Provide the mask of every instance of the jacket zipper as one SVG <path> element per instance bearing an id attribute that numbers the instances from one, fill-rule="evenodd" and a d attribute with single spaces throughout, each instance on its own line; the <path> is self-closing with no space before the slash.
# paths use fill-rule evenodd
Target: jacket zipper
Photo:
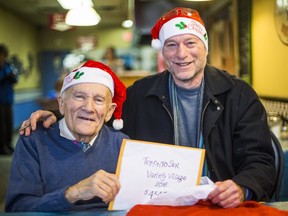
<path id="1" fill-rule="evenodd" d="M 164 100 L 160 100 L 162 101 L 162 105 L 163 107 L 167 112 L 172 122 L 173 125 L 174 123 L 171 112 L 169 110 L 166 106 L 164 102 Z M 175 142 L 175 134 L 173 134 L 174 145 L 176 145 Z M 174 126 L 173 127 L 174 129 Z"/>

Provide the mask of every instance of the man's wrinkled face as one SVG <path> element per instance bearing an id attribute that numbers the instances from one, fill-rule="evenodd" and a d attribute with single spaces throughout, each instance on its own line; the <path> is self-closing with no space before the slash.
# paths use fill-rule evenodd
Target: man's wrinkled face
<path id="1" fill-rule="evenodd" d="M 207 54 L 208 54 L 203 42 L 196 36 L 191 34 L 185 34 L 181 35 L 177 35 L 167 39 L 164 44 L 162 52 L 163 52 L 164 61 L 167 68 L 173 76 L 175 82 L 178 86 L 182 86 L 182 84 L 189 83 L 195 83 L 201 82 L 203 76 L 204 70 L 207 60 Z"/>
<path id="2" fill-rule="evenodd" d="M 76 139 L 79 141 L 89 142 L 96 134 L 98 134 L 104 123 L 110 119 L 116 107 L 116 103 L 112 103 L 112 96 L 110 90 L 105 86 L 101 84 L 91 83 L 83 83 L 79 84 L 75 84 L 64 91 L 62 95 L 58 99 L 60 112 L 64 115 L 65 121 L 69 129 Z"/>

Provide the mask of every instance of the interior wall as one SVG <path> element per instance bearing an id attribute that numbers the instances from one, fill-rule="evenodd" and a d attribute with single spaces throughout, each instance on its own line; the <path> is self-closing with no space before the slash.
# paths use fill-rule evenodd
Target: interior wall
<path id="1" fill-rule="evenodd" d="M 5 10 L 0 7 L 0 43 L 4 43 L 8 47 L 9 51 L 9 57 L 16 56 L 22 64 L 25 74 L 20 74 L 18 83 L 15 86 L 15 90 L 20 90 L 24 89 L 35 88 L 39 86 L 40 74 L 38 70 L 37 58 L 38 50 L 38 37 L 36 29 L 31 25 L 20 18 Z M 32 59 L 32 69 L 30 65 Z M 29 56 L 33 57 L 29 60 Z"/>
<path id="2" fill-rule="evenodd" d="M 288 98 L 288 46 L 281 42 L 278 37 L 275 25 L 274 12 L 276 0 L 253 0 L 252 11 L 252 23 L 251 28 L 252 38 L 252 66 L 253 86 L 259 95 L 273 97 Z"/>
<path id="3" fill-rule="evenodd" d="M 95 37 L 95 48 L 104 48 L 110 45 L 112 45 L 118 48 L 126 48 L 131 46 L 131 40 L 129 40 L 132 32 L 128 30 L 121 27 L 117 28 L 113 27 L 114 28 L 99 28 L 96 26 L 91 27 L 77 27 L 73 29 L 63 32 L 47 29 L 42 29 L 40 32 L 40 48 L 43 52 L 43 50 L 71 50 L 78 49 L 78 41 L 80 37 Z"/>

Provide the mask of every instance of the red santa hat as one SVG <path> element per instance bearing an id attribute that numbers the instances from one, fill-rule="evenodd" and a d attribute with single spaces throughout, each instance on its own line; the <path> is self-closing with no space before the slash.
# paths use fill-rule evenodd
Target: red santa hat
<path id="1" fill-rule="evenodd" d="M 62 94 L 65 90 L 73 85 L 81 83 L 96 83 L 105 85 L 111 91 L 112 95 L 112 101 L 117 104 L 114 114 L 115 119 L 113 122 L 113 127 L 118 130 L 122 129 L 123 127 L 122 112 L 122 108 L 123 104 L 126 99 L 126 87 L 119 79 L 111 69 L 103 63 L 91 60 L 89 60 L 80 67 L 74 70 L 70 73 L 65 76 L 63 83 L 62 88 L 60 93 Z"/>
<path id="2" fill-rule="evenodd" d="M 208 36 L 205 27 L 204 23 L 201 18 L 199 13 L 195 10 L 189 8 L 177 7 L 167 13 L 160 18 L 152 29 L 151 31 L 152 37 L 152 42 L 151 44 L 154 49 L 161 49 L 167 39 L 173 36 L 184 34 L 192 34 L 198 37 L 204 44 L 207 51 L 208 51 Z"/>

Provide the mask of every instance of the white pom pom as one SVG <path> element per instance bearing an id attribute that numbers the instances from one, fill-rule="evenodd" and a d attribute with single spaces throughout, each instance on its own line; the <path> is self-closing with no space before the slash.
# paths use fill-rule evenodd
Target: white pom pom
<path id="1" fill-rule="evenodd" d="M 115 119 L 113 122 L 113 128 L 117 130 L 121 130 L 123 127 L 123 120 L 121 119 Z"/>
<path id="2" fill-rule="evenodd" d="M 158 39 L 153 39 L 151 43 L 152 48 L 157 49 L 155 50 L 160 50 L 162 48 L 161 41 Z"/>

